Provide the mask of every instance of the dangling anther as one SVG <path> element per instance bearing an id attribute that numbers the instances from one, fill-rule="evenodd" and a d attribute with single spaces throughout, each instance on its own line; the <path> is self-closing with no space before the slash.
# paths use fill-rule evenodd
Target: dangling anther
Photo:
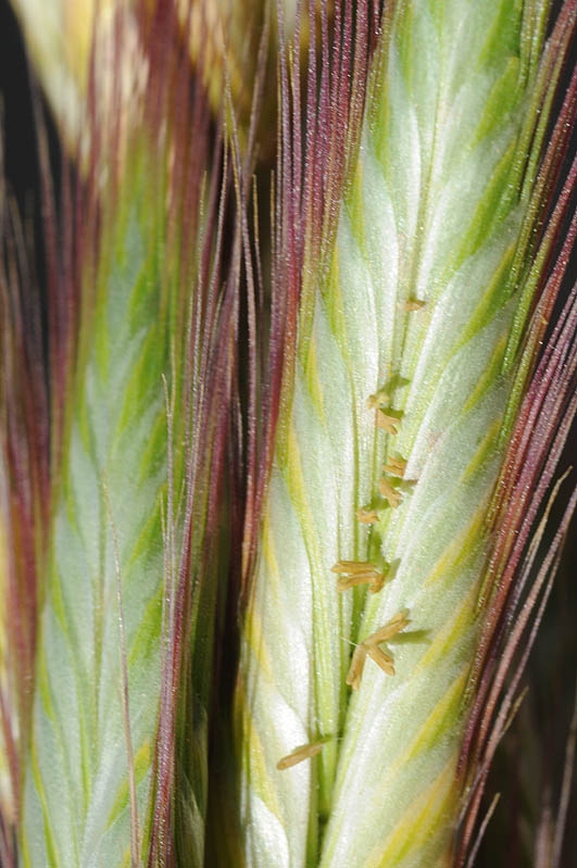
<path id="1" fill-rule="evenodd" d="M 388 414 L 383 409 L 379 408 L 376 415 L 376 423 L 377 427 L 392 435 L 397 435 L 398 433 L 399 419 Z"/>
<path id="2" fill-rule="evenodd" d="M 393 638 L 409 624 L 408 610 L 402 610 L 393 617 L 387 623 L 364 639 L 360 647 L 364 649 L 365 655 L 370 657 L 381 669 L 386 675 L 395 676 L 395 671 L 393 656 L 379 647 L 380 644 L 388 641 Z"/>
<path id="3" fill-rule="evenodd" d="M 337 591 L 345 591 L 360 584 L 369 584 L 369 588 L 370 592 L 375 593 L 381 590 L 384 584 L 386 574 L 378 569 L 372 562 L 339 561 L 331 569 L 331 571 L 340 574 L 337 586 Z"/>
<path id="4" fill-rule="evenodd" d="M 385 391 L 381 389 L 375 393 L 370 395 L 366 402 L 369 409 L 377 409 L 382 407 L 386 407 L 390 401 L 390 397 Z"/>
<path id="5" fill-rule="evenodd" d="M 407 299 L 403 305 L 403 309 L 407 312 L 413 312 L 421 310 L 422 308 L 426 306 L 426 302 L 424 300 L 414 299 Z"/>
<path id="6" fill-rule="evenodd" d="M 408 615 L 408 610 L 404 609 L 399 612 L 384 625 L 363 640 L 363 645 L 369 649 L 375 647 L 384 642 L 388 641 L 404 629 L 410 622 Z"/>
<path id="7" fill-rule="evenodd" d="M 361 523 L 370 525 L 378 522 L 379 518 L 377 513 L 375 510 L 365 507 L 364 507 L 357 510 L 355 514 L 356 514 L 357 520 Z"/>
<path id="8" fill-rule="evenodd" d="M 382 670 L 386 675 L 395 676 L 395 670 L 393 658 L 389 653 L 384 651 L 375 645 L 367 649 L 367 654 Z"/>
<path id="9" fill-rule="evenodd" d="M 296 765 L 305 760 L 313 757 L 321 752 L 323 747 L 323 742 L 318 742 L 310 744 L 304 745 L 297 748 L 289 754 L 278 761 L 276 767 L 279 770 L 284 770 Z"/>
<path id="10" fill-rule="evenodd" d="M 379 573 L 369 585 L 369 593 L 375 594 L 382 590 L 386 579 L 386 573 L 384 572 Z"/>
<path id="11" fill-rule="evenodd" d="M 401 458 L 389 457 L 383 468 L 384 472 L 403 479 L 407 464 L 407 462 Z"/>
<path id="12" fill-rule="evenodd" d="M 382 643 L 388 641 L 404 629 L 409 623 L 408 610 L 402 610 L 391 619 L 382 627 L 370 635 L 356 647 L 345 682 L 355 690 L 359 688 L 362 676 L 365 660 L 368 655 L 387 675 L 395 675 L 393 656 L 378 647 Z"/>
<path id="13" fill-rule="evenodd" d="M 402 496 L 401 492 L 394 488 L 386 478 L 382 477 L 379 481 L 378 486 L 380 494 L 386 499 L 390 507 L 394 509 L 398 508 L 402 501 Z"/>
<path id="14" fill-rule="evenodd" d="M 346 679 L 346 684 L 350 686 L 353 690 L 358 690 L 361 681 L 367 650 L 362 642 L 361 644 L 355 648 L 348 673 Z"/>

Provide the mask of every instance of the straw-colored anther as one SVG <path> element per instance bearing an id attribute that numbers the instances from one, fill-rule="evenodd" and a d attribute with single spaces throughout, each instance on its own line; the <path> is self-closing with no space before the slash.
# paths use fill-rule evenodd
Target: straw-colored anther
<path id="1" fill-rule="evenodd" d="M 377 427 L 392 435 L 398 435 L 399 419 L 388 414 L 382 409 L 378 407 L 376 415 L 376 423 Z"/>
<path id="2" fill-rule="evenodd" d="M 367 650 L 367 654 L 381 669 L 384 673 L 391 676 L 395 676 L 395 670 L 393 658 L 389 653 L 384 651 L 377 646 L 374 646 Z"/>
<path id="3" fill-rule="evenodd" d="M 386 578 L 386 572 L 379 572 L 375 577 L 369 584 L 369 592 L 373 594 L 377 593 L 381 590 L 384 585 Z"/>
<path id="4" fill-rule="evenodd" d="M 390 507 L 394 509 L 398 508 L 402 501 L 402 496 L 401 492 L 394 488 L 386 478 L 382 477 L 379 481 L 378 486 L 380 494 L 386 499 Z"/>
<path id="5" fill-rule="evenodd" d="M 379 590 L 383 583 L 380 578 L 376 576 L 373 578 L 367 575 L 359 575 L 355 576 L 340 577 L 337 583 L 337 591 L 342 592 L 349 590 L 354 587 L 369 583 L 372 589 L 378 582 Z"/>
<path id="6" fill-rule="evenodd" d="M 355 513 L 358 521 L 361 523 L 370 525 L 378 522 L 379 517 L 377 512 L 375 510 L 368 508 L 360 508 Z"/>
<path id="7" fill-rule="evenodd" d="M 369 584 L 369 589 L 372 593 L 376 593 L 382 589 L 386 577 L 385 573 L 381 571 L 371 562 L 340 561 L 332 567 L 331 571 L 339 574 L 339 579 L 337 585 L 337 591 L 346 591 L 353 587 L 363 584 Z"/>
<path id="8" fill-rule="evenodd" d="M 355 650 L 347 677 L 346 683 L 356 691 L 359 687 L 366 657 L 369 656 L 381 669 L 384 673 L 391 676 L 395 675 L 394 661 L 392 655 L 379 647 L 380 644 L 393 638 L 409 624 L 408 610 L 402 610 L 380 628 L 368 636 Z"/>
<path id="9" fill-rule="evenodd" d="M 300 746 L 277 762 L 276 768 L 281 771 L 292 767 L 308 759 L 313 757 L 321 752 L 323 747 L 323 742 L 315 742 L 317 743 L 308 744 Z"/>
<path id="10" fill-rule="evenodd" d="M 358 690 L 362 677 L 363 670 L 367 652 L 366 646 L 362 643 L 355 648 L 346 680 L 346 684 L 354 690 Z"/>
<path id="11" fill-rule="evenodd" d="M 340 574 L 351 575 L 356 575 L 364 573 L 368 570 L 377 570 L 376 566 L 370 562 L 363 562 L 344 560 L 339 560 L 331 569 L 332 572 Z"/>
<path id="12" fill-rule="evenodd" d="M 372 648 L 391 639 L 404 629 L 410 622 L 407 610 L 402 610 L 393 617 L 387 623 L 364 639 L 363 644 L 368 648 Z"/>
<path id="13" fill-rule="evenodd" d="M 399 458 L 389 457 L 383 468 L 384 472 L 403 479 L 406 470 L 407 462 L 403 459 Z"/>
<path id="14" fill-rule="evenodd" d="M 390 400 L 390 396 L 383 390 L 379 390 L 375 393 L 370 395 L 367 400 L 367 407 L 370 409 L 377 409 L 385 407 L 389 404 Z"/>
<path id="15" fill-rule="evenodd" d="M 420 310 L 427 305 L 424 300 L 416 299 L 407 299 L 403 304 L 403 308 L 405 312 L 415 312 Z"/>
<path id="16" fill-rule="evenodd" d="M 393 638 L 409 624 L 408 611 L 404 610 L 397 614 L 378 630 L 371 634 L 361 643 L 356 647 L 345 682 L 355 690 L 359 689 L 365 661 L 367 655 L 379 666 L 384 673 L 391 676 L 395 675 L 394 659 L 390 653 L 379 648 L 380 644 Z"/>

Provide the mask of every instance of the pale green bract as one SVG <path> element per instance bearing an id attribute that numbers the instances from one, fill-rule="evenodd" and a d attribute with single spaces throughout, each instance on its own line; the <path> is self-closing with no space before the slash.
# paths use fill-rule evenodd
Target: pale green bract
<path id="1" fill-rule="evenodd" d="M 513 260 L 522 236 L 534 167 L 524 179 L 547 3 L 479 1 L 398 3 L 388 44 L 374 74 L 357 167 L 342 206 L 328 279 L 315 288 L 314 312 L 301 329 L 311 340 L 301 341 L 289 418 L 282 419 L 264 518 L 254 592 L 243 628 L 241 672 L 237 694 L 238 749 L 242 768 L 241 795 L 247 865 L 254 868 L 435 866 L 448 863 L 460 792 L 455 775 L 463 731 L 466 691 L 479 633 L 478 601 L 488 550 L 485 517 L 503 457 L 502 428 L 514 378 L 518 339 L 509 346 L 513 318 L 528 315 Z M 396 675 L 386 675 L 370 658 L 365 659 L 359 691 L 351 693 L 345 682 L 354 646 L 406 609 L 411 623 L 385 646 L 395 659 Z M 373 595 L 362 589 L 339 592 L 333 566 L 339 561 L 370 562 L 389 573 L 383 589 Z M 286 770 L 278 771 L 276 762 L 302 745 L 323 742 L 322 752 Z M 376 410 L 367 407 L 367 398 L 383 389 L 382 408 L 398 425 L 397 436 L 376 427 Z M 372 529 L 358 522 L 354 512 L 365 505 L 379 512 Z M 383 477 L 403 499 L 394 509 L 377 487 Z M 407 461 L 403 479 L 382 470 L 390 457 Z"/>

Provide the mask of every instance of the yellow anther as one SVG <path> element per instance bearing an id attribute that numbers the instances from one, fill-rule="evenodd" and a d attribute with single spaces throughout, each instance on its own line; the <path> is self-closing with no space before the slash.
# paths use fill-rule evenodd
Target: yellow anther
<path id="1" fill-rule="evenodd" d="M 370 395 L 367 401 L 367 407 L 370 409 L 375 409 L 387 406 L 390 400 L 390 396 L 382 389 L 375 393 Z"/>
<path id="2" fill-rule="evenodd" d="M 413 312 L 421 310 L 422 308 L 426 306 L 426 302 L 424 300 L 414 299 L 407 299 L 403 305 L 403 309 L 407 312 Z"/>
<path id="3" fill-rule="evenodd" d="M 403 478 L 406 469 L 407 463 L 404 459 L 399 458 L 389 457 L 386 464 L 384 466 L 384 472 L 397 477 Z"/>
<path id="4" fill-rule="evenodd" d="M 379 648 L 380 644 L 391 639 L 404 629 L 409 624 L 408 611 L 403 609 L 391 619 L 382 627 L 370 635 L 356 647 L 346 681 L 355 691 L 359 688 L 366 657 L 369 656 L 381 669 L 387 675 L 395 675 L 394 659 L 390 653 Z"/>
<path id="5" fill-rule="evenodd" d="M 346 591 L 353 587 L 363 584 L 369 584 L 369 590 L 373 593 L 380 591 L 383 586 L 386 575 L 370 562 L 340 561 L 331 568 L 332 572 L 339 573 L 340 577 L 337 584 L 337 591 Z"/>
<path id="6" fill-rule="evenodd" d="M 368 575 L 361 575 L 342 577 L 341 576 L 337 582 L 337 590 L 341 592 L 349 590 L 354 587 L 364 584 L 370 584 L 370 589 L 374 592 L 381 589 L 385 579 L 377 573 L 373 576 Z"/>
<path id="7" fill-rule="evenodd" d="M 323 747 L 323 741 L 310 744 L 304 745 L 297 748 L 292 752 L 277 762 L 276 768 L 279 770 L 285 770 L 295 765 L 320 753 Z"/>
<path id="8" fill-rule="evenodd" d="M 361 680 L 365 661 L 367 653 L 366 647 L 362 643 L 355 648 L 348 673 L 346 679 L 346 684 L 350 686 L 353 690 L 358 690 Z"/>
<path id="9" fill-rule="evenodd" d="M 376 415 L 376 423 L 377 427 L 392 435 L 398 435 L 399 419 L 388 414 L 383 410 L 379 408 Z"/>
<path id="10" fill-rule="evenodd" d="M 370 562 L 360 562 L 356 561 L 340 560 L 331 568 L 332 572 L 353 576 L 354 575 L 363 574 L 367 572 L 367 570 L 376 570 L 376 566 Z"/>
<path id="11" fill-rule="evenodd" d="M 386 675 L 395 676 L 395 670 L 393 658 L 390 654 L 384 651 L 377 646 L 367 649 L 367 654 L 382 670 Z"/>
<path id="12" fill-rule="evenodd" d="M 369 592 L 373 594 L 378 593 L 382 588 L 385 582 L 386 578 L 386 573 L 384 572 L 379 573 L 369 585 Z"/>
<path id="13" fill-rule="evenodd" d="M 395 636 L 404 629 L 410 622 L 408 615 L 408 610 L 402 610 L 393 617 L 387 623 L 364 639 L 363 644 L 368 648 L 376 647 L 380 644 L 389 640 Z"/>
<path id="14" fill-rule="evenodd" d="M 377 522 L 379 518 L 377 512 L 369 508 L 361 508 L 356 511 L 356 516 L 359 522 L 366 524 L 373 524 Z"/>
<path id="15" fill-rule="evenodd" d="M 402 501 L 402 493 L 393 487 L 387 479 L 383 477 L 379 481 L 378 486 L 380 494 L 386 499 L 390 507 L 394 509 L 398 508 Z"/>

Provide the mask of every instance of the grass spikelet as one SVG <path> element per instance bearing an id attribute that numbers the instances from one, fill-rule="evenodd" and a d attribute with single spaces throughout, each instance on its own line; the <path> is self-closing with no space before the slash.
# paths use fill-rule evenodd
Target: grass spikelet
<path id="1" fill-rule="evenodd" d="M 288 147 L 299 156 L 304 146 L 301 128 L 298 78 L 282 104 L 281 202 L 291 204 L 278 222 L 293 243 L 275 274 L 280 301 L 299 297 L 295 359 L 289 352 L 252 598 L 245 618 L 237 710 L 245 850 L 257 865 L 274 859 L 265 818 L 275 817 L 276 847 L 297 863 L 323 866 L 444 864 L 450 860 L 460 819 L 462 760 L 472 696 L 470 680 L 483 643 L 478 612 L 488 600 L 499 598 L 497 573 L 490 567 L 500 536 L 515 543 L 495 512 L 508 478 L 506 444 L 534 368 L 540 320 L 561 285 L 544 266 L 562 222 L 547 205 L 561 170 L 544 139 L 563 62 L 552 46 L 567 58 L 571 4 L 564 4 L 546 43 L 547 4 L 453 2 L 440 6 L 424 1 L 385 7 L 371 73 L 360 150 L 348 151 L 347 173 L 329 172 L 327 190 L 340 192 L 329 223 L 323 222 L 289 170 Z M 274 778 L 275 754 L 268 744 L 304 741 L 314 722 L 321 736 L 337 731 L 343 738 L 320 755 L 305 784 Z M 366 594 L 364 587 L 380 559 L 394 565 L 394 579 L 377 594 Z M 319 112 L 323 106 L 323 83 L 336 80 L 321 46 Z M 340 577 L 335 598 L 326 591 L 326 571 L 330 564 Z M 338 132 L 325 123 L 327 152 L 339 153 Z M 296 228 L 304 222 L 310 240 L 300 249 Z M 382 643 L 399 641 L 395 662 Z M 397 637 L 407 624 L 408 607 L 415 630 Z M 372 509 L 375 493 L 390 508 Z M 504 636 L 502 607 L 494 628 Z M 317 131 L 314 106 L 306 128 Z M 366 804 L 362 819 L 349 806 Z M 257 753 L 241 749 L 247 743 L 260 746 Z M 341 30 L 331 36 L 341 46 Z"/>
<path id="2" fill-rule="evenodd" d="M 178 26 L 176 10 L 156 21 L 155 41 L 142 41 L 150 21 L 136 10 L 118 9 L 105 46 L 96 28 L 82 135 L 75 144 L 78 179 L 65 174 L 62 212 L 57 223 L 48 167 L 44 165 L 49 285 L 48 332 L 52 406 L 40 418 L 51 422 L 51 502 L 47 524 L 48 557 L 41 563 L 46 577 L 38 636 L 34 706 L 25 767 L 20 770 L 23 791 L 17 841 L 23 865 L 117 864 L 118 855 L 131 864 L 168 864 L 177 853 L 191 865 L 202 863 L 208 782 L 198 772 L 208 753 L 208 730 L 198 728 L 196 754 L 183 749 L 182 730 L 189 723 L 187 697 L 194 691 L 196 720 L 209 716 L 218 566 L 213 553 L 222 491 L 224 447 L 233 360 L 234 280 L 225 299 L 220 284 L 222 222 L 231 176 L 223 162 L 222 134 L 211 130 L 210 111 L 202 87 L 193 87 L 185 51 L 173 53 Z M 147 82 L 133 90 L 128 111 L 123 88 L 126 58 L 135 51 Z M 98 72 L 103 51 L 117 73 L 103 103 Z M 189 834 L 175 837 L 173 823 L 195 807 L 202 819 Z M 202 650 L 203 668 L 191 666 L 195 638 Z M 170 394 L 170 413 L 166 412 L 163 379 Z M 190 790 L 180 789 L 187 775 L 192 782 Z"/>

